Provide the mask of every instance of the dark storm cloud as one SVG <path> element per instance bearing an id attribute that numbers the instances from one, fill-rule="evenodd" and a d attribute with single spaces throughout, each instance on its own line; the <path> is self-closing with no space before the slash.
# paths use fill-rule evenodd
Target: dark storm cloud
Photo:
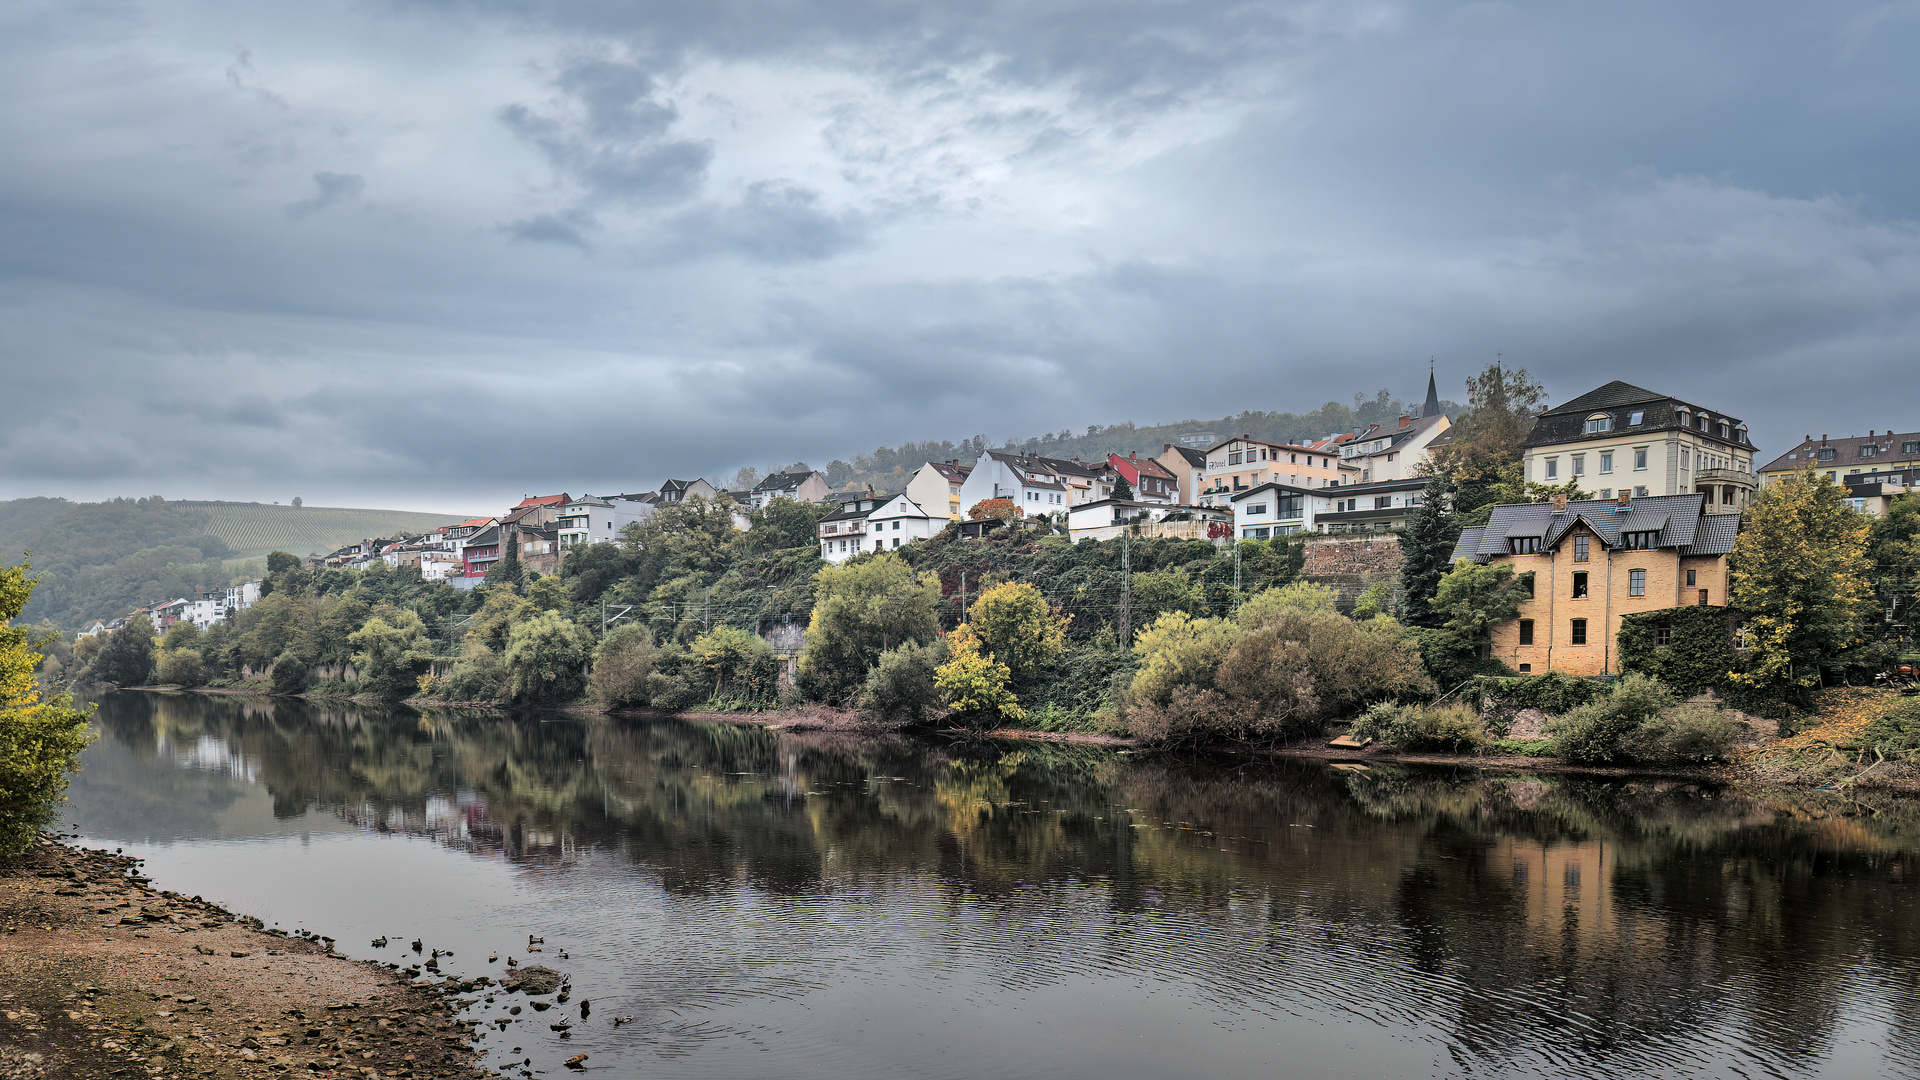
<path id="1" fill-rule="evenodd" d="M 1920 350 L 1919 17 L 1902 6 L 1380 4 L 1084 2 L 513 3 L 478 0 L 274 9 L 217 0 L 113 9 L 41 5 L 11 18 L 0 41 L 0 94 L 35 106 L 0 116 L 0 354 L 15 417 L 0 432 L 0 494 L 146 494 L 385 502 L 474 511 L 537 489 L 649 488 L 665 475 L 728 476 L 737 465 L 830 460 L 886 443 L 1313 407 L 1383 386 L 1416 397 L 1435 355 L 1446 396 L 1496 353 L 1542 377 L 1557 401 L 1621 377 L 1742 415 L 1764 449 L 1819 431 L 1920 426 L 1920 414 L 1861 404 L 1860 388 L 1906 379 Z"/>

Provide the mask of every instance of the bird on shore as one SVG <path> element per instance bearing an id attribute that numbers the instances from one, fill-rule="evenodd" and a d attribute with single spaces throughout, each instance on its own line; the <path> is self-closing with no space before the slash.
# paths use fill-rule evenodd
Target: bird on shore
<path id="1" fill-rule="evenodd" d="M 506 961 L 507 966 L 511 968 L 517 968 L 519 965 L 517 960 L 510 955 Z"/>

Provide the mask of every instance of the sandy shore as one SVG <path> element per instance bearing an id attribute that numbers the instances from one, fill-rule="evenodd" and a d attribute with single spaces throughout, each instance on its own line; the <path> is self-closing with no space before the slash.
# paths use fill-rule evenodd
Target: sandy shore
<path id="1" fill-rule="evenodd" d="M 23 858 L 0 868 L 0 1080 L 60 1080 L 101 1077 L 143 1078 L 401 1077 L 469 1080 L 492 1075 L 474 1066 L 469 1024 L 455 1019 L 442 992 L 413 984 L 373 962 L 356 962 L 330 952 L 327 944 L 264 931 L 258 923 L 192 897 L 151 889 L 137 874 L 137 861 L 109 853 L 77 849 L 44 838 Z"/>

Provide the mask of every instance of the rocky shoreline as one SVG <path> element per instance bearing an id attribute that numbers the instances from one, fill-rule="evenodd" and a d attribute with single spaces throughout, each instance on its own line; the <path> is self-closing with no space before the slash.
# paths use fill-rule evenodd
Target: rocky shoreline
<path id="1" fill-rule="evenodd" d="M 0 1080 L 62 1080 L 97 1077 L 262 1078 L 298 1076 L 477 1080 L 494 1075 L 478 1067 L 472 1041 L 475 1022 L 456 1019 L 450 994 L 477 989 L 455 980 L 436 986 L 411 984 L 404 973 L 334 953 L 329 939 L 291 936 L 197 898 L 155 889 L 138 872 L 138 860 L 42 838 L 24 857 L 0 866 Z"/>

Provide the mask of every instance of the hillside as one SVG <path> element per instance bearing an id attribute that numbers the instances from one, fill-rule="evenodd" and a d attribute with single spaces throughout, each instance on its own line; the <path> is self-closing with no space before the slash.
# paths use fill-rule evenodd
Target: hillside
<path id="1" fill-rule="evenodd" d="M 280 506 L 251 503 L 173 502 L 154 497 L 79 504 L 56 498 L 31 498 L 0 502 L 0 562 L 13 563 L 30 550 L 39 584 L 22 617 L 26 621 L 48 620 L 68 630 L 94 619 L 116 616 L 133 607 L 163 599 L 193 595 L 229 584 L 236 574 L 258 571 L 258 567 L 232 565 L 232 559 L 257 559 L 276 549 L 302 555 L 329 550 L 354 540 L 403 532 L 423 532 L 461 519 L 456 516 L 385 510 Z"/>
<path id="2" fill-rule="evenodd" d="M 181 501 L 170 504 L 198 523 L 200 534 L 219 538 L 230 550 L 229 558 L 253 558 L 278 549 L 300 555 L 323 553 L 360 539 L 422 533 L 466 519 L 458 516 L 392 510 L 291 506 L 223 502 Z"/>

